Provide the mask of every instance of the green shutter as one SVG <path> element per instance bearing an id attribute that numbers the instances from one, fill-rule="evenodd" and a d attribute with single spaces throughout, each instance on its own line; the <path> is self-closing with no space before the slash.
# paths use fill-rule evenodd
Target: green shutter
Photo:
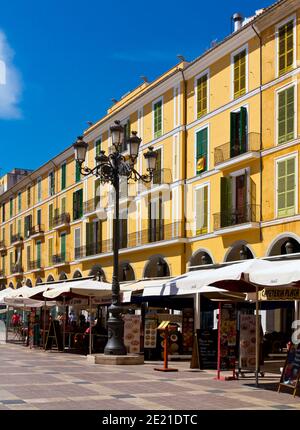
<path id="1" fill-rule="evenodd" d="M 66 258 L 66 234 L 64 233 L 62 234 L 61 235 L 61 255 L 63 262 Z"/>
<path id="2" fill-rule="evenodd" d="M 241 107 L 240 112 L 240 116 L 239 133 L 240 149 L 240 153 L 245 153 L 247 150 L 247 110 L 245 107 Z"/>
<path id="3" fill-rule="evenodd" d="M 238 139 L 238 135 L 237 120 L 239 116 L 239 113 L 235 112 L 231 112 L 230 115 L 230 158 L 231 158 L 237 155 L 237 147 L 239 144 Z"/>
<path id="4" fill-rule="evenodd" d="M 205 128 L 197 132 L 196 137 L 197 150 L 196 159 L 197 162 L 196 173 L 199 174 L 207 170 L 208 140 L 208 128 Z"/>
<path id="5" fill-rule="evenodd" d="M 78 216 L 77 218 L 77 192 L 74 192 L 73 195 L 73 220 L 77 220 Z"/>
<path id="6" fill-rule="evenodd" d="M 61 188 L 63 191 L 66 187 L 66 164 L 64 163 L 61 167 Z"/>
<path id="7" fill-rule="evenodd" d="M 278 33 L 278 45 L 279 47 L 278 52 L 279 76 L 291 70 L 293 66 L 294 56 L 294 33 L 293 29 L 294 23 L 291 21 L 279 28 Z"/>
<path id="8" fill-rule="evenodd" d="M 36 248 L 37 258 L 38 266 L 42 265 L 41 264 L 41 242 L 37 242 Z"/>
<path id="9" fill-rule="evenodd" d="M 294 138 L 295 117 L 294 106 L 294 86 L 280 92 L 278 95 L 278 142 L 279 144 L 287 142 Z"/>
<path id="10" fill-rule="evenodd" d="M 221 180 L 221 206 L 220 225 L 221 227 L 225 227 L 229 225 L 230 220 L 230 216 L 232 209 L 232 178 L 230 177 L 222 177 Z"/>
<path id="11" fill-rule="evenodd" d="M 53 256 L 53 240 L 52 238 L 48 240 L 48 262 L 49 266 L 51 266 L 53 262 L 52 258 Z"/>
<path id="12" fill-rule="evenodd" d="M 154 108 L 154 137 L 157 138 L 161 136 L 162 134 L 162 101 L 158 101 L 160 102 L 155 103 Z"/>
<path id="13" fill-rule="evenodd" d="M 49 229 L 51 230 L 53 226 L 53 204 L 49 205 L 49 215 L 48 219 Z"/>
<path id="14" fill-rule="evenodd" d="M 208 232 L 208 188 L 209 187 L 205 186 L 197 190 L 196 191 L 196 235 L 205 234 Z"/>
<path id="15" fill-rule="evenodd" d="M 78 204 L 78 218 L 82 218 L 83 214 L 83 189 L 82 189 L 77 192 L 78 194 L 77 202 Z"/>
<path id="16" fill-rule="evenodd" d="M 100 154 L 102 141 L 100 137 L 96 142 L 95 147 L 96 145 L 96 156 L 99 156 Z"/>
<path id="17" fill-rule="evenodd" d="M 76 161 L 75 160 L 76 165 L 75 163 L 75 180 L 76 182 L 80 182 L 81 178 L 80 164 Z"/>
<path id="18" fill-rule="evenodd" d="M 246 90 L 246 49 L 235 56 L 234 57 L 234 84 L 233 82 L 234 88 L 234 98 L 240 97 L 241 96 L 245 94 Z"/>
<path id="19" fill-rule="evenodd" d="M 295 194 L 296 188 L 295 165 L 295 158 L 290 158 L 285 160 L 278 162 L 277 167 L 277 209 L 278 217 L 290 216 L 295 214 Z"/>
<path id="20" fill-rule="evenodd" d="M 66 213 L 66 199 L 64 196 L 61 200 L 61 213 L 64 214 Z"/>

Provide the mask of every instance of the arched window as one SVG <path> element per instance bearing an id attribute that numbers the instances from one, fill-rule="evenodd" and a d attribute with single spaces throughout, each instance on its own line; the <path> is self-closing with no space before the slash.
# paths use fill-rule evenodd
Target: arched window
<path id="1" fill-rule="evenodd" d="M 28 287 L 32 288 L 32 281 L 29 279 L 27 279 L 25 285 Z"/>
<path id="2" fill-rule="evenodd" d="M 54 277 L 51 275 L 50 274 L 47 278 L 47 282 L 54 282 Z"/>
<path id="3" fill-rule="evenodd" d="M 155 257 L 151 257 L 149 261 L 146 264 L 144 272 L 144 277 L 146 278 L 165 277 L 170 276 L 170 272 L 169 267 L 167 263 L 162 256 L 155 256 Z"/>
<path id="4" fill-rule="evenodd" d="M 255 258 L 252 252 L 248 246 L 244 243 L 237 243 L 232 246 L 225 259 L 226 262 L 241 260 L 251 259 Z"/>
<path id="5" fill-rule="evenodd" d="M 21 281 L 18 281 L 16 287 L 17 289 L 22 287 L 23 286 Z"/>
<path id="6" fill-rule="evenodd" d="M 120 264 L 119 269 L 119 279 L 121 282 L 124 281 L 131 281 L 135 279 L 135 276 L 134 271 L 131 265 L 128 263 L 123 262 L 123 263 Z"/>
<path id="7" fill-rule="evenodd" d="M 94 276 L 98 278 L 99 278 L 100 281 L 104 282 L 106 281 L 106 277 L 104 272 L 101 266 L 99 265 L 94 265 L 89 273 L 89 276 Z"/>
<path id="8" fill-rule="evenodd" d="M 300 252 L 300 245 L 298 241 L 294 238 L 290 236 L 283 236 L 273 243 L 270 250 L 268 254 L 269 256 L 282 255 L 291 254 Z"/>
<path id="9" fill-rule="evenodd" d="M 39 285 L 43 283 L 43 281 L 39 276 L 36 281 L 36 286 Z"/>
<path id="10" fill-rule="evenodd" d="M 78 270 L 77 269 L 74 273 L 73 277 L 74 279 L 81 278 L 82 278 L 82 275 L 80 271 Z"/>
<path id="11" fill-rule="evenodd" d="M 211 257 L 207 252 L 200 250 L 201 251 L 196 251 L 192 256 L 190 260 L 190 266 L 193 267 L 195 266 L 195 269 L 193 270 L 197 270 L 197 266 L 212 264 L 213 262 Z"/>
<path id="12" fill-rule="evenodd" d="M 61 272 L 59 276 L 59 280 L 67 280 L 68 279 L 66 274 L 64 273 L 66 272 Z"/>

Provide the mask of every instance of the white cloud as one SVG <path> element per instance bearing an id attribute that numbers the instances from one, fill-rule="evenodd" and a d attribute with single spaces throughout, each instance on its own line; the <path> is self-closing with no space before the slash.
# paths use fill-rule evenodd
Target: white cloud
<path id="1" fill-rule="evenodd" d="M 19 105 L 22 90 L 21 79 L 20 75 L 13 62 L 14 53 L 9 45 L 4 33 L 0 29 L 0 119 L 13 119 L 20 118 L 22 115 Z"/>

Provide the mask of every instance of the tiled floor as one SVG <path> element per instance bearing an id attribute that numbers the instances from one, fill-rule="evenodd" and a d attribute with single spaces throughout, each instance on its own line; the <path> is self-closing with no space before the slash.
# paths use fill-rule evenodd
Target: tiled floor
<path id="1" fill-rule="evenodd" d="M 256 389 L 254 378 L 241 379 L 237 381 L 215 381 L 215 372 L 207 371 L 191 370 L 187 362 L 176 363 L 177 373 L 165 374 L 153 370 L 157 363 L 147 363 L 142 366 L 106 366 L 87 363 L 86 357 L 67 354 L 30 349 L 20 345 L 0 345 L 0 410 L 91 410 L 175 410 L 260 409 L 287 410 L 300 409 L 300 398 L 287 393 L 276 393 L 279 375 L 267 374 L 261 381 L 260 388 Z"/>

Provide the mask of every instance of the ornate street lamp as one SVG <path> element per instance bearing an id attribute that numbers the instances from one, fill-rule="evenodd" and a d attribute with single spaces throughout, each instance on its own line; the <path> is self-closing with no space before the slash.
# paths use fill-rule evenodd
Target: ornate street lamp
<path id="1" fill-rule="evenodd" d="M 79 163 L 81 172 L 83 176 L 94 175 L 99 178 L 102 184 L 109 183 L 113 185 L 115 192 L 115 201 L 113 229 L 113 267 L 112 290 L 112 303 L 109 308 L 108 331 L 108 341 L 104 350 L 104 354 L 109 355 L 126 355 L 127 351 L 123 341 L 124 323 L 121 317 L 122 309 L 120 302 L 119 263 L 120 232 L 119 229 L 119 206 L 120 176 L 126 177 L 128 182 L 129 180 L 140 181 L 146 183 L 150 183 L 153 178 L 153 174 L 156 168 L 157 154 L 151 146 L 144 156 L 147 162 L 147 174 L 141 175 L 135 170 L 134 165 L 137 158 L 141 141 L 136 132 L 132 132 L 132 136 L 127 139 L 129 158 L 127 159 L 121 154 L 120 149 L 124 139 L 124 129 L 119 121 L 115 121 L 115 125 L 110 128 L 113 146 L 113 150 L 108 156 L 102 150 L 96 158 L 96 165 L 93 169 L 83 166 L 87 153 L 88 145 L 80 135 L 74 144 L 75 159 Z"/>

